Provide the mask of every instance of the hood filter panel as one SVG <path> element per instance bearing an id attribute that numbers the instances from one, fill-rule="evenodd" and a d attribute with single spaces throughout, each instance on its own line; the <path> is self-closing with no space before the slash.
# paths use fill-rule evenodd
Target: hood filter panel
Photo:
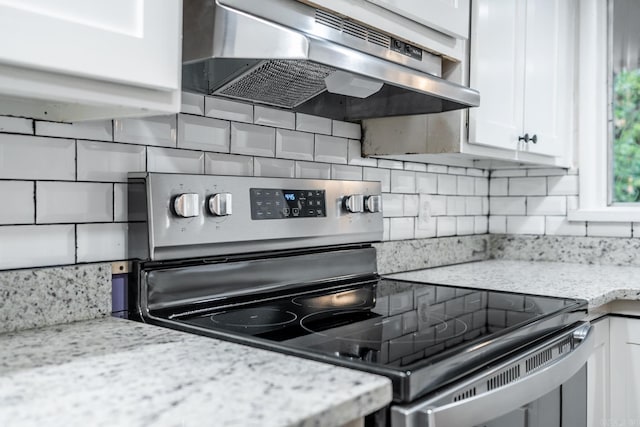
<path id="1" fill-rule="evenodd" d="M 237 99 L 261 103 L 286 108 L 293 108 L 303 103 L 309 99 L 326 90 L 325 78 L 337 70 L 321 64 L 303 60 L 269 60 L 261 62 L 247 73 L 214 91 L 215 94 Z"/>

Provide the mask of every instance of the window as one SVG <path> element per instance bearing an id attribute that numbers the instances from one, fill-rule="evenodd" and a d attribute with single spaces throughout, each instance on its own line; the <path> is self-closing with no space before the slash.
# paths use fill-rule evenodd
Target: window
<path id="1" fill-rule="evenodd" d="M 640 32 L 637 27 L 640 20 L 640 2 L 636 0 L 611 0 L 609 23 L 610 21 L 611 53 L 611 89 L 613 116 L 611 132 L 612 164 L 612 176 L 611 199 L 612 203 L 633 203 L 640 202 L 640 57 Z"/>
<path id="2" fill-rule="evenodd" d="M 640 221 L 640 103 L 640 67 L 638 61 L 640 45 L 640 33 L 637 29 L 640 18 L 640 2 L 636 0 L 580 0 L 579 47 L 577 117 L 577 137 L 578 163 L 580 183 L 579 209 L 568 213 L 569 220 L 606 221 Z"/>

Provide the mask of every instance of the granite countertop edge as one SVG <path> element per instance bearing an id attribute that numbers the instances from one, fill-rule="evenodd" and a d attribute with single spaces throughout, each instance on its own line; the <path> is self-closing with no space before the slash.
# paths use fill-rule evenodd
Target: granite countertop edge
<path id="1" fill-rule="evenodd" d="M 0 426 L 71 425 L 121 425 L 138 426 L 195 425 L 264 426 L 340 426 L 387 406 L 392 400 L 391 381 L 385 377 L 215 339 L 209 338 L 116 318 L 107 317 L 98 319 L 4 334 L 0 335 Z"/>

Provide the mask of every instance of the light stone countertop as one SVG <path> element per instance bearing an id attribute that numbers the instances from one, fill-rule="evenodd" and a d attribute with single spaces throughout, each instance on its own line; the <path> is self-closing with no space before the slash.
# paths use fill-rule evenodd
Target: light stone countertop
<path id="1" fill-rule="evenodd" d="M 570 298 L 584 299 L 588 301 L 590 311 L 596 311 L 599 307 L 616 300 L 640 300 L 640 267 L 603 265 L 592 265 L 557 262 L 489 260 L 388 275 L 387 277 L 439 284 L 468 287 Z"/>
<path id="2" fill-rule="evenodd" d="M 150 426 L 337 426 L 361 417 L 387 405 L 391 400 L 391 384 L 387 378 L 227 342 L 115 318 L 105 318 L 0 335 L 0 426 L 4 426 Z"/>

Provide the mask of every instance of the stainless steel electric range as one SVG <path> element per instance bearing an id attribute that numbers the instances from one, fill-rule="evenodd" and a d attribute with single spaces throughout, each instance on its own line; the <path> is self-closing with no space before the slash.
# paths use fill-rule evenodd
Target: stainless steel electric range
<path id="1" fill-rule="evenodd" d="M 140 320 L 158 325 L 245 344 L 387 376 L 392 380 L 394 404 L 367 419 L 370 425 L 489 426 L 569 382 L 583 367 L 590 352 L 591 340 L 584 301 L 385 279 L 377 275 L 375 243 L 382 239 L 381 187 L 377 182 L 139 173 L 129 175 L 130 254 L 135 260 L 136 315 Z"/>

